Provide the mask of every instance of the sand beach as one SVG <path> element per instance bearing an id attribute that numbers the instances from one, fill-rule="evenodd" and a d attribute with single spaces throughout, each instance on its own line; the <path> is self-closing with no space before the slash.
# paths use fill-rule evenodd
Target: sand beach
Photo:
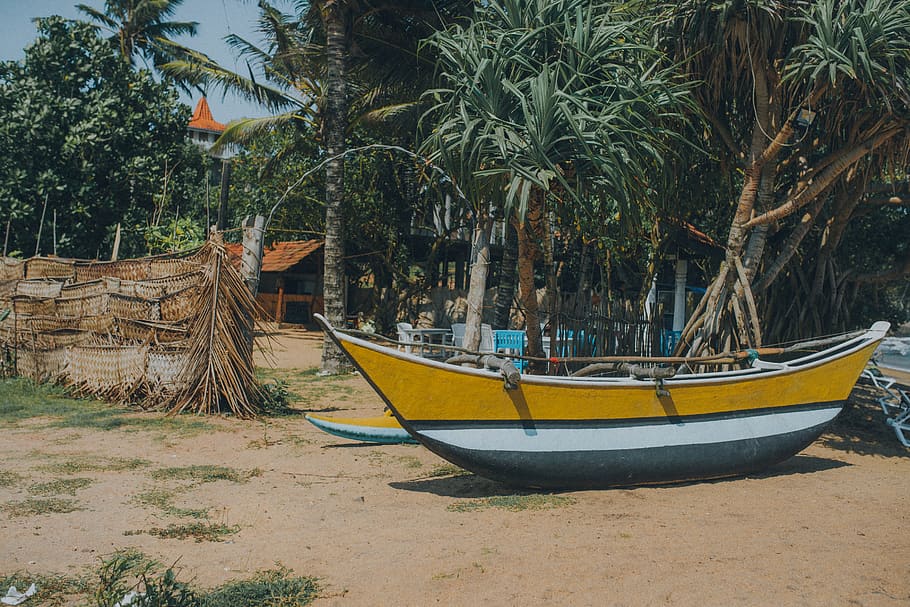
<path id="1" fill-rule="evenodd" d="M 178 563 L 182 576 L 205 588 L 280 564 L 320 580 L 316 606 L 531 605 L 841 605 L 896 606 L 910 603 L 910 542 L 905 531 L 910 520 L 910 456 L 884 424 L 874 386 L 858 383 L 849 405 L 828 434 L 797 456 L 758 475 L 711 482 L 536 494 L 508 487 L 462 472 L 418 445 L 367 446 L 324 434 L 303 420 L 302 411 L 321 411 L 351 417 L 378 414 L 382 404 L 358 375 L 326 379 L 315 374 L 323 337 L 314 331 L 284 330 L 274 334 L 273 354 L 258 361 L 297 394 L 295 414 L 249 422 L 223 418 L 181 418 L 160 424 L 155 413 L 125 413 L 118 424 L 63 424 L 53 416 L 25 417 L 9 424 L 0 447 L 0 469 L 16 481 L 0 487 L 0 573 L 80 574 L 120 547 L 134 547 L 166 563 Z M 23 512 L 15 507 L 36 498 L 36 488 L 73 478 L 88 479 L 61 498 L 78 508 L 66 513 Z M 179 539 L 150 533 L 194 521 L 221 525 L 228 531 L 214 540 Z M 237 473 L 209 478 L 184 474 L 188 468 L 224 467 Z"/>

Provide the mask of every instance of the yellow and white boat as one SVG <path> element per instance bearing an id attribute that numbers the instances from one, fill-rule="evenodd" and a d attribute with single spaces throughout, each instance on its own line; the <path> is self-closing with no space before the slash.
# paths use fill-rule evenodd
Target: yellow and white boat
<path id="1" fill-rule="evenodd" d="M 890 325 L 881 321 L 827 349 L 778 364 L 755 358 L 748 367 L 740 370 L 682 375 L 660 380 L 631 377 L 561 377 L 522 375 L 518 384 L 505 383 L 500 372 L 448 364 L 396 350 L 335 329 L 324 318 L 317 316 L 324 329 L 349 357 L 412 437 L 445 459 L 482 476 L 515 485 L 534 487 L 598 487 L 714 478 L 755 472 L 792 456 L 814 441 L 840 412 L 857 379 Z"/>

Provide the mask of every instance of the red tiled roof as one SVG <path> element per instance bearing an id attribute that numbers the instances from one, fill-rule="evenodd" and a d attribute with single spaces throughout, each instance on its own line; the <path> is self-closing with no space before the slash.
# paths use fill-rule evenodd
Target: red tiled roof
<path id="1" fill-rule="evenodd" d="M 198 102 L 192 117 L 188 125 L 191 128 L 222 133 L 225 129 L 225 125 L 214 120 L 206 98 L 202 97 Z"/>
<path id="2" fill-rule="evenodd" d="M 324 244 L 324 240 L 308 240 L 306 241 L 296 241 L 276 242 L 264 249 L 261 272 L 284 272 L 321 248 Z M 239 266 L 243 248 L 242 243 L 227 243 L 226 247 L 234 265 Z"/>

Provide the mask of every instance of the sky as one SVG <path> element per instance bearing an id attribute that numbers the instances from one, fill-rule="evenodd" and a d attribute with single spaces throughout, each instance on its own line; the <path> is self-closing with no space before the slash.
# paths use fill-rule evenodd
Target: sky
<path id="1" fill-rule="evenodd" d="M 233 33 L 255 43 L 259 41 L 255 32 L 255 23 L 258 12 L 255 0 L 185 0 L 172 19 L 179 21 L 199 21 L 198 33 L 195 37 L 177 39 L 181 43 L 203 52 L 230 69 L 246 71 L 245 64 L 237 59 L 223 39 L 227 35 Z M 67 18 L 85 18 L 74 6 L 81 3 L 103 10 L 104 0 L 0 0 L 0 60 L 20 60 L 24 55 L 24 48 L 38 36 L 32 19 L 39 16 L 60 15 Z M 268 114 L 263 109 L 231 95 L 223 98 L 221 92 L 209 92 L 208 100 L 214 119 L 223 123 L 243 117 L 258 117 Z M 180 99 L 192 107 L 198 102 L 198 92 L 191 98 L 184 93 Z"/>

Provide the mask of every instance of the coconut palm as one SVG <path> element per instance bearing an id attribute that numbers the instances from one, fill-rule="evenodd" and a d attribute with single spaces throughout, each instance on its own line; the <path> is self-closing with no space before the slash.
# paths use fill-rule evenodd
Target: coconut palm
<path id="1" fill-rule="evenodd" d="M 441 2 L 414 0 L 377 7 L 353 0 L 327 0 L 297 3 L 297 16 L 286 16 L 264 0 L 260 0 L 260 31 L 267 43 L 261 48 L 235 35 L 227 39 L 263 75 L 259 78 L 233 73 L 197 52 L 164 67 L 165 72 L 175 78 L 197 84 L 215 84 L 235 91 L 279 113 L 265 118 L 245 120 L 230 124 L 220 141 L 240 141 L 270 129 L 286 127 L 297 122 L 311 122 L 317 126 L 326 155 L 326 231 L 324 285 L 325 314 L 332 323 L 344 323 L 345 261 L 343 214 L 345 137 L 352 123 L 380 120 L 406 122 L 402 117 L 415 113 L 415 100 L 432 70 L 433 62 L 420 57 L 417 51 L 419 41 L 448 21 L 464 13 L 467 2 L 460 0 Z M 328 340 L 323 351 L 322 370 L 333 373 L 347 366 L 342 353 Z"/>
<path id="2" fill-rule="evenodd" d="M 186 35 L 194 36 L 197 32 L 198 22 L 183 22 L 170 20 L 185 0 L 105 0 L 104 9 L 100 10 L 84 4 L 77 4 L 77 9 L 112 34 L 110 38 L 117 43 L 121 53 L 125 60 L 132 62 L 139 56 L 146 56 L 156 67 L 169 60 L 183 48 L 172 41 L 172 37 Z"/>
<path id="3" fill-rule="evenodd" d="M 535 259 L 541 256 L 549 269 L 552 265 L 548 208 L 571 207 L 581 215 L 599 206 L 614 205 L 632 218 L 638 206 L 647 202 L 646 175 L 660 163 L 674 132 L 669 127 L 685 98 L 685 88 L 674 84 L 666 71 L 659 68 L 661 56 L 647 45 L 647 21 L 622 4 L 601 0 L 495 0 L 479 5 L 471 26 L 453 28 L 431 39 L 439 55 L 440 87 L 429 94 L 437 102 L 427 118 L 429 132 L 423 148 L 450 171 L 475 209 L 475 262 L 471 286 L 484 277 L 488 256 L 484 252 L 490 217 L 495 211 L 513 217 L 518 231 L 519 295 L 526 317 L 530 353 L 539 354 L 541 343 L 532 271 Z M 469 295 L 466 347 L 477 347 L 479 340 L 479 312 L 484 280 Z"/>

